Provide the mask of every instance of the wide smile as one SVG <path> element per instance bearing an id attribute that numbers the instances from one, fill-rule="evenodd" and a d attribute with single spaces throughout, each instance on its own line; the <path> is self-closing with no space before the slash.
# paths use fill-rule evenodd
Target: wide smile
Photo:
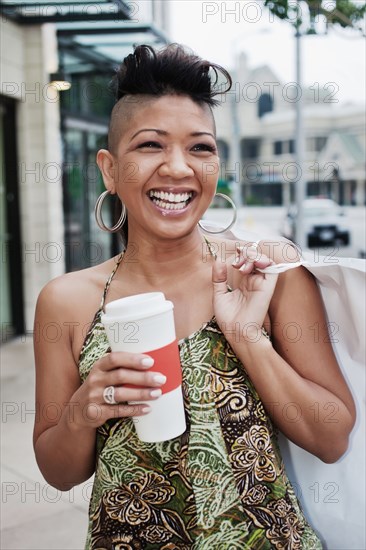
<path id="1" fill-rule="evenodd" d="M 158 209 L 166 213 L 183 211 L 189 204 L 192 200 L 195 194 L 193 191 L 173 192 L 167 192 L 162 190 L 154 189 L 148 192 L 148 196 L 150 199 Z"/>

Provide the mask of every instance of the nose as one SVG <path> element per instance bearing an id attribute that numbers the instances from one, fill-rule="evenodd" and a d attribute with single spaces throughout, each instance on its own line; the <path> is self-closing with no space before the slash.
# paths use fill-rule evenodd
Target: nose
<path id="1" fill-rule="evenodd" d="M 171 177 L 175 179 L 180 179 L 194 175 L 194 171 L 190 165 L 188 164 L 183 151 L 175 149 L 174 151 L 167 152 L 163 162 L 160 166 L 157 173 L 161 176 L 167 176 Z"/>

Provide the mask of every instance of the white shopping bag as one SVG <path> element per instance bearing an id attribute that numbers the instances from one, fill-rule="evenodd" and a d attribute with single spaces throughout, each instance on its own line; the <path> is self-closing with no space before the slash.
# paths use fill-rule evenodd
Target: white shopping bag
<path id="1" fill-rule="evenodd" d="M 334 464 L 325 464 L 314 456 L 282 437 L 280 443 L 288 474 L 297 491 L 307 517 L 324 541 L 324 546 L 330 550 L 357 550 L 366 549 L 365 524 L 366 511 L 365 504 L 366 481 L 365 476 L 366 465 L 365 446 L 365 383 L 365 261 L 351 258 L 335 258 L 319 257 L 315 260 L 308 254 L 304 254 L 305 266 L 316 278 L 325 305 L 330 331 L 330 336 L 339 364 L 353 394 L 357 410 L 357 420 L 350 439 L 350 445 L 346 454 Z"/>
<path id="2" fill-rule="evenodd" d="M 366 550 L 365 524 L 366 512 L 365 502 L 366 486 L 365 473 L 366 467 L 365 444 L 366 431 L 365 420 L 365 390 L 366 386 L 365 367 L 365 298 L 366 264 L 365 260 L 330 256 L 319 256 L 316 252 L 303 254 L 302 263 L 315 277 L 321 293 L 326 310 L 331 341 L 340 366 L 351 390 L 356 404 L 357 412 L 356 424 L 352 432 L 348 451 L 340 460 L 333 464 L 326 464 L 280 435 L 280 444 L 288 475 L 293 484 L 308 520 L 319 534 L 327 550 Z M 256 235 L 234 229 L 221 235 L 226 238 L 255 242 L 275 239 Z"/>

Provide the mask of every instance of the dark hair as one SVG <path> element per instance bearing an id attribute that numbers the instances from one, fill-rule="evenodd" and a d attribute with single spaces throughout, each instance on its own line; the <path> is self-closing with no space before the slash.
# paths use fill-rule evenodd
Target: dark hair
<path id="1" fill-rule="evenodd" d="M 123 97 L 133 95 L 144 95 L 160 97 L 166 95 L 174 94 L 187 96 L 200 105 L 206 104 L 211 108 L 221 102 L 214 97 L 228 92 L 233 84 L 230 74 L 221 66 L 202 59 L 179 44 L 172 43 L 157 52 L 151 46 L 145 45 L 134 46 L 134 52 L 125 57 L 110 84 L 117 103 Z M 128 236 L 128 224 L 126 219 L 120 233 L 125 247 L 127 246 Z M 219 82 L 220 74 L 224 77 L 225 82 Z M 118 219 L 120 210 L 115 213 Z"/>
<path id="2" fill-rule="evenodd" d="M 112 86 L 114 90 L 116 101 L 127 95 L 145 94 L 155 96 L 161 96 L 169 94 L 187 95 L 194 101 L 212 106 L 219 104 L 219 100 L 215 99 L 216 95 L 225 93 L 231 89 L 232 81 L 229 73 L 221 66 L 202 59 L 198 56 L 188 51 L 182 46 L 178 44 L 171 44 L 156 52 L 151 46 L 145 45 L 136 46 L 133 53 L 125 57 L 112 82 Z M 219 81 L 220 72 L 226 79 L 226 89 Z M 211 77 L 212 72 L 215 76 L 213 83 Z"/>

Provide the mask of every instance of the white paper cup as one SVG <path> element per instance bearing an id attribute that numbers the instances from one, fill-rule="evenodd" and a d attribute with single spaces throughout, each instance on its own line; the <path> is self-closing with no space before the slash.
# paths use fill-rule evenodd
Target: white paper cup
<path id="1" fill-rule="evenodd" d="M 173 303 L 166 300 L 163 292 L 153 292 L 131 296 L 110 302 L 105 307 L 105 312 L 101 316 L 101 321 L 104 325 L 110 346 L 113 351 L 126 351 L 136 353 L 144 353 L 154 358 L 154 364 L 150 370 L 164 374 L 167 378 L 166 382 L 161 388 L 163 393 L 158 399 L 146 402 L 152 410 L 144 416 L 132 417 L 139 438 L 145 442 L 157 442 L 169 440 L 182 434 L 186 428 L 182 390 L 181 386 L 182 376 L 178 346 L 176 338 L 173 313 Z"/>

